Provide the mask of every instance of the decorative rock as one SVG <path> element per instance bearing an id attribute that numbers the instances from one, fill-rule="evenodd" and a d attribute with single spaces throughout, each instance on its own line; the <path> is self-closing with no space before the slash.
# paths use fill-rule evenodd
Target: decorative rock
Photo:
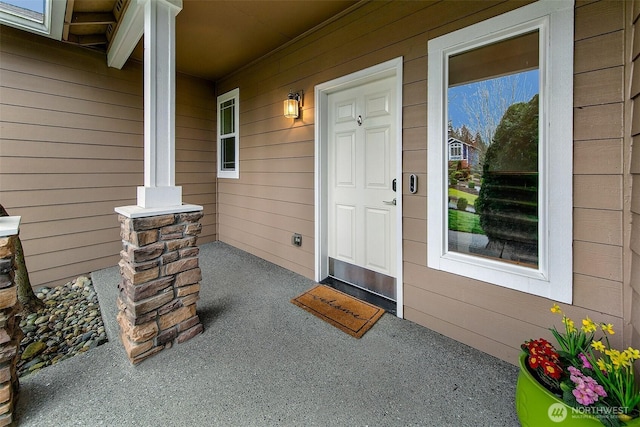
<path id="1" fill-rule="evenodd" d="M 107 341 L 104 325 L 98 307 L 97 296 L 89 278 L 80 277 L 74 281 L 55 288 L 41 288 L 37 290 L 36 295 L 43 299 L 45 306 L 36 313 L 31 313 L 20 322 L 20 327 L 25 335 L 20 344 L 23 355 L 17 366 L 19 377 L 33 373 L 45 367 L 59 362 L 79 353 L 85 352 Z"/>
<path id="2" fill-rule="evenodd" d="M 46 365 L 46 363 L 45 362 L 41 362 L 39 363 L 34 365 L 29 368 L 30 373 L 31 372 L 34 372 L 40 369 Z"/>
<path id="3" fill-rule="evenodd" d="M 25 364 L 23 368 L 29 370 L 30 370 L 31 367 L 40 363 L 43 363 L 43 361 L 41 357 L 36 357 L 31 361 Z"/>
<path id="4" fill-rule="evenodd" d="M 31 360 L 36 356 L 44 351 L 48 347 L 45 343 L 41 341 L 38 341 L 30 343 L 22 353 L 21 358 L 23 360 Z"/>
<path id="5" fill-rule="evenodd" d="M 49 316 L 44 315 L 46 316 L 42 316 L 36 319 L 34 323 L 35 325 L 39 325 L 43 323 L 48 321 L 49 317 Z"/>

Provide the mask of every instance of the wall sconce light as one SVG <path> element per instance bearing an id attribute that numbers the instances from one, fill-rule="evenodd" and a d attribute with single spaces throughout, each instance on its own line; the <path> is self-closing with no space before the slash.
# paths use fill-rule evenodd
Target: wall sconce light
<path id="1" fill-rule="evenodd" d="M 288 97 L 284 102 L 284 116 L 287 118 L 292 118 L 294 119 L 299 117 L 299 108 L 302 104 L 302 96 L 303 92 L 301 91 L 294 93 L 290 90 Z"/>

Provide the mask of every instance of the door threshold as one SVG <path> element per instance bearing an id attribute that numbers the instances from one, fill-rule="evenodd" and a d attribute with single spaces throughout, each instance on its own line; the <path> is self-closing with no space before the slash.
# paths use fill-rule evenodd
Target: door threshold
<path id="1" fill-rule="evenodd" d="M 383 309 L 387 312 L 393 315 L 397 315 L 397 309 L 396 302 L 371 292 L 364 289 L 342 281 L 332 277 L 328 277 L 319 283 L 321 283 L 331 287 L 354 297 L 379 307 Z"/>

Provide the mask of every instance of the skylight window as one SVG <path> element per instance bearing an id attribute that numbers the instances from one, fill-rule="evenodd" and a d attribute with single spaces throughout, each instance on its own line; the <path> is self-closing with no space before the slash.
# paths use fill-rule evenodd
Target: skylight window
<path id="1" fill-rule="evenodd" d="M 61 39 L 66 1 L 62 0 L 0 0 L 0 23 L 20 29 L 42 35 L 59 40 Z"/>

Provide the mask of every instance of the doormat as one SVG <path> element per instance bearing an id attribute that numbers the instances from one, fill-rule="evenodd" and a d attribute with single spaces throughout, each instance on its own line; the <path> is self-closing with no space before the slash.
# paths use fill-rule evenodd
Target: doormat
<path id="1" fill-rule="evenodd" d="M 319 285 L 291 300 L 292 303 L 338 328 L 344 332 L 356 338 L 362 337 L 384 313 L 383 309 L 355 298 L 325 285 Z"/>

